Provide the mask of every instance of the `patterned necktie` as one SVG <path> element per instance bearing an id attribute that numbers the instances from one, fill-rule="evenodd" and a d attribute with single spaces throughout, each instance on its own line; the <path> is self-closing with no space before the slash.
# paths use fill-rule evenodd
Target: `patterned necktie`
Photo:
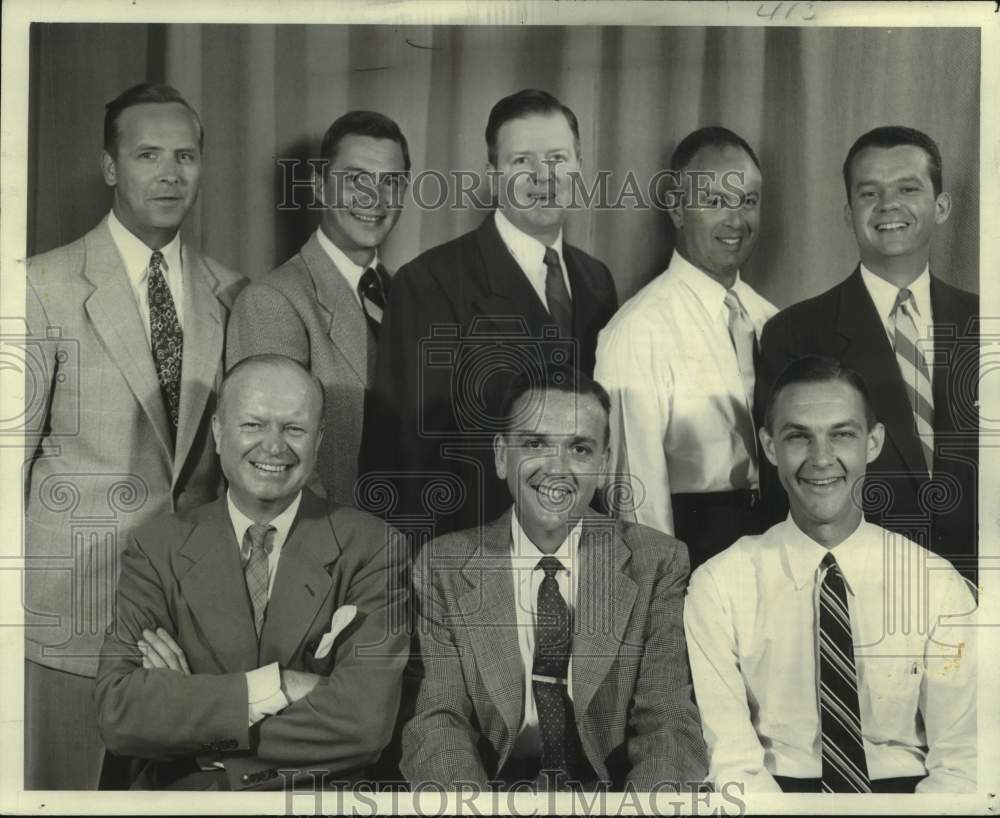
<path id="1" fill-rule="evenodd" d="M 242 551 L 244 562 L 244 574 L 253 610 L 255 629 L 259 640 L 263 624 L 268 600 L 269 573 L 268 558 L 273 548 L 273 539 L 276 529 L 272 526 L 264 524 L 253 524 L 247 528 L 243 538 Z"/>
<path id="2" fill-rule="evenodd" d="M 931 375 L 925 358 L 918 346 L 918 333 L 914 318 L 916 303 L 910 290 L 902 287 L 898 293 L 891 314 L 894 324 L 893 343 L 898 364 L 914 416 L 916 430 L 922 445 L 924 457 L 929 473 L 933 472 L 934 445 L 934 408 Z"/>
<path id="3" fill-rule="evenodd" d="M 170 424 L 172 438 L 175 439 L 178 425 L 183 347 L 183 335 L 169 287 L 163 273 L 164 254 L 157 250 L 152 253 L 148 269 L 148 297 L 151 345 L 154 363 Z"/>
<path id="4" fill-rule="evenodd" d="M 373 335 L 377 340 L 386 302 L 386 294 L 388 287 L 388 277 L 382 268 L 369 267 L 364 272 L 358 284 L 358 291 L 366 318 Z"/>
<path id="5" fill-rule="evenodd" d="M 570 611 L 560 592 L 555 574 L 564 568 L 558 559 L 548 556 L 541 559 L 537 566 L 546 574 L 540 584 L 537 599 L 532 685 L 537 710 L 542 741 L 542 771 L 550 789 L 562 789 L 577 769 L 577 762 L 584 757 L 576 726 L 573 705 L 568 692 L 568 673 L 572 644 L 572 631 Z"/>
<path id="6" fill-rule="evenodd" d="M 757 443 L 752 416 L 752 408 L 755 380 L 754 353 L 756 338 L 754 327 L 737 294 L 731 289 L 727 289 L 724 298 L 724 302 L 729 311 L 728 329 L 732 344 L 735 351 L 743 388 L 744 397 L 743 410 L 740 414 L 739 429 L 752 464 L 757 464 Z"/>
<path id="7" fill-rule="evenodd" d="M 820 589 L 819 608 L 819 691 L 822 746 L 822 791 L 838 793 L 871 792 L 870 783 L 863 742 L 850 615 L 844 578 L 832 553 L 826 553 L 820 566 L 825 572 Z"/>
<path id="8" fill-rule="evenodd" d="M 547 247 L 543 258 L 546 268 L 545 294 L 549 312 L 560 328 L 563 336 L 568 338 L 573 336 L 573 314 L 571 298 L 565 283 L 558 253 L 553 247 Z"/>

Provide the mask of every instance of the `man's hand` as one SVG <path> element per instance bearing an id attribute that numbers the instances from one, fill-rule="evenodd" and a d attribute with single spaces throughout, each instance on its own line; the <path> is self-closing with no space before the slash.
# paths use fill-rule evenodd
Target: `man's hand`
<path id="1" fill-rule="evenodd" d="M 180 672 L 187 676 L 191 674 L 185 654 L 168 632 L 159 626 L 155 632 L 147 629 L 142 630 L 142 638 L 136 643 L 143 656 L 142 667 L 146 669 L 155 668 L 168 669 Z"/>
<path id="2" fill-rule="evenodd" d="M 290 703 L 297 701 L 310 693 L 322 677 L 316 674 L 285 669 L 281 669 L 280 674 L 282 691 Z"/>

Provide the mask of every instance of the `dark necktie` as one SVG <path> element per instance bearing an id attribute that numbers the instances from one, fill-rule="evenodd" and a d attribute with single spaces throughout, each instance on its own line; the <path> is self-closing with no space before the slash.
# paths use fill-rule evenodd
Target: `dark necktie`
<path id="1" fill-rule="evenodd" d="M 918 332 L 913 315 L 916 310 L 916 304 L 911 291 L 905 287 L 899 290 L 891 314 L 894 327 L 893 344 L 898 364 L 914 416 L 915 429 L 921 442 L 924 457 L 929 473 L 933 471 L 934 447 L 934 407 L 931 375 L 924 356 L 918 347 Z"/>
<path id="2" fill-rule="evenodd" d="M 571 298 L 565 283 L 557 251 L 551 247 L 545 249 L 544 260 L 546 268 L 545 294 L 549 313 L 559 326 L 564 337 L 573 337 L 573 314 Z"/>
<path id="3" fill-rule="evenodd" d="M 820 589 L 819 610 L 819 690 L 822 748 L 822 791 L 837 793 L 871 793 L 870 781 L 863 742 L 851 623 L 845 581 L 833 554 L 827 552 L 820 565 L 825 572 Z"/>
<path id="4" fill-rule="evenodd" d="M 366 318 L 373 335 L 377 340 L 386 302 L 386 294 L 388 287 L 388 276 L 379 264 L 378 269 L 369 266 L 364 272 L 358 284 L 358 291 Z"/>
<path id="5" fill-rule="evenodd" d="M 276 529 L 272 526 L 264 524 L 253 524 L 247 528 L 243 538 L 242 551 L 244 563 L 244 574 L 253 611 L 256 634 L 260 637 L 268 601 L 268 589 L 269 581 L 268 558 L 273 548 L 273 539 Z"/>
<path id="6" fill-rule="evenodd" d="M 555 574 L 564 568 L 558 559 L 548 556 L 540 560 L 537 567 L 544 571 L 545 575 L 539 587 L 537 602 L 532 687 L 536 705 L 542 742 L 542 772 L 549 789 L 564 789 L 567 779 L 572 778 L 583 755 L 575 720 L 573 705 L 568 692 L 568 672 L 572 646 L 572 628 L 570 611 L 560 592 Z"/>
<path id="7" fill-rule="evenodd" d="M 176 439 L 179 415 L 183 345 L 183 335 L 171 293 L 163 273 L 163 254 L 157 250 L 152 253 L 148 270 L 148 297 L 151 345 L 154 363 L 170 424 L 172 438 Z"/>

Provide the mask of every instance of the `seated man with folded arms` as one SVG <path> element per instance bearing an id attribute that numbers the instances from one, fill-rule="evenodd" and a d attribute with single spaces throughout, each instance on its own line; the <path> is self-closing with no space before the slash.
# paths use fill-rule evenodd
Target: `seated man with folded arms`
<path id="1" fill-rule="evenodd" d="M 790 516 L 759 536 L 745 536 L 694 572 L 683 613 L 695 688 L 709 751 L 710 779 L 717 789 L 732 781 L 741 782 L 749 792 L 974 792 L 976 787 L 976 698 L 975 603 L 967 584 L 948 562 L 898 534 L 864 520 L 859 503 L 867 465 L 877 458 L 884 441 L 884 426 L 874 418 L 865 382 L 853 371 L 829 358 L 810 356 L 791 362 L 775 381 L 760 434 L 763 451 L 776 469 L 789 498 Z"/>
<path id="2" fill-rule="evenodd" d="M 507 429 L 494 438 L 496 472 L 513 496 L 514 506 L 489 525 L 442 536 L 424 548 L 414 574 L 423 671 L 414 716 L 403 729 L 401 770 L 412 783 L 432 782 L 450 789 L 500 787 L 530 783 L 539 789 L 593 788 L 672 789 L 700 783 L 706 771 L 704 742 L 692 694 L 681 621 L 688 562 L 685 546 L 674 538 L 640 525 L 609 519 L 587 509 L 608 463 L 608 397 L 604 389 L 584 374 L 555 367 L 540 377 L 513 378 L 502 404 Z"/>
<path id="3" fill-rule="evenodd" d="M 246 789 L 304 785 L 308 788 L 358 779 L 389 741 L 399 702 L 402 671 L 409 652 L 402 614 L 408 595 L 399 546 L 385 523 L 353 508 L 323 502 L 303 486 L 311 474 L 322 435 L 323 390 L 319 380 L 293 359 L 271 354 L 246 358 L 230 370 L 222 384 L 212 430 L 229 490 L 223 498 L 188 512 L 162 516 L 135 531 L 123 556 L 115 619 L 102 648 L 96 691 L 100 729 L 107 746 L 116 753 L 150 760 L 132 788 L 167 789 Z"/>

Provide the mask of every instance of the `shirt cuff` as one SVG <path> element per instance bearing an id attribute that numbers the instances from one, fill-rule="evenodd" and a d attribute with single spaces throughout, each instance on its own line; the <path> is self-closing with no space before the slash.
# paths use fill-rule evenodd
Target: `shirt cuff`
<path id="1" fill-rule="evenodd" d="M 265 717 L 279 712 L 288 705 L 288 701 L 281 689 L 280 671 L 278 663 L 274 662 L 266 666 L 246 672 L 248 694 L 249 714 L 249 725 L 251 726 Z"/>

